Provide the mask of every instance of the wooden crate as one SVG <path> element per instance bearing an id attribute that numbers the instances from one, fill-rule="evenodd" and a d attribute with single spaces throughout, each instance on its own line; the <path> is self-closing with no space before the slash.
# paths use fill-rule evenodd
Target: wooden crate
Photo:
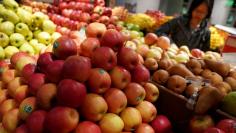
<path id="1" fill-rule="evenodd" d="M 194 115 L 194 112 L 186 107 L 186 102 L 187 104 L 188 99 L 182 95 L 180 95 L 170 90 L 165 87 L 158 84 L 154 82 L 151 83 L 153 83 L 159 88 L 160 96 L 155 104 L 156 108 L 157 106 L 158 114 L 163 114 L 167 116 L 170 120 L 171 121 L 173 126 L 173 130 L 177 133 L 190 133 L 189 128 L 189 123 L 191 119 Z M 231 119 L 235 119 L 236 121 L 236 117 L 234 117 L 224 112 L 219 109 L 217 109 L 209 112 L 209 113 L 214 119 L 217 122 L 222 119 L 230 118 Z"/>

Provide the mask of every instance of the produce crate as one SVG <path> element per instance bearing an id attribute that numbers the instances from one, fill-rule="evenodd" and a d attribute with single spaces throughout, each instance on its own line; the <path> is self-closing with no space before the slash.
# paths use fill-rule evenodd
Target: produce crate
<path id="1" fill-rule="evenodd" d="M 189 126 L 189 123 L 194 114 L 194 112 L 186 107 L 186 102 L 187 104 L 188 99 L 182 95 L 180 95 L 170 90 L 165 87 L 154 82 L 151 83 L 153 83 L 158 87 L 160 94 L 160 95 L 155 105 L 156 106 L 158 110 L 158 114 L 163 114 L 167 116 L 170 120 L 171 121 L 173 126 L 173 130 L 177 133 L 190 133 L 188 126 Z M 222 119 L 226 119 L 227 118 L 236 120 L 236 117 L 234 117 L 224 112 L 219 109 L 215 109 L 217 110 L 210 111 L 209 114 L 213 117 L 216 122 Z"/>

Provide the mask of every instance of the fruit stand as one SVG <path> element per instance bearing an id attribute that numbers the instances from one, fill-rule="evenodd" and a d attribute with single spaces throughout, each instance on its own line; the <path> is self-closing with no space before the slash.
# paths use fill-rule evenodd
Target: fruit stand
<path id="1" fill-rule="evenodd" d="M 105 7 L 105 0 L 79 0 L 75 1 L 63 0 L 46 3 L 27 0 L 22 0 L 19 4 L 14 0 L 3 0 L 0 6 L 0 133 L 123 133 L 201 133 L 220 132 L 235 133 L 236 115 L 235 105 L 236 97 L 236 71 L 233 65 L 225 62 L 220 54 L 212 51 L 204 52 L 198 49 L 190 49 L 186 46 L 178 47 L 174 44 L 170 44 L 169 37 L 159 36 L 151 32 L 172 18 L 159 11 L 149 10 L 145 13 L 130 14 L 124 7 Z M 223 39 L 218 38 L 223 36 L 212 27 L 213 32 L 211 41 L 213 49 L 222 47 Z"/>

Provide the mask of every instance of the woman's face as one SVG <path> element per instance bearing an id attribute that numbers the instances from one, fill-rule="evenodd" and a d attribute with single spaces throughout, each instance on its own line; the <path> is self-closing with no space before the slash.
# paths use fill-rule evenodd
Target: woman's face
<path id="1" fill-rule="evenodd" d="M 200 22 L 207 16 L 208 12 L 208 8 L 206 4 L 204 3 L 201 4 L 193 10 L 192 15 L 192 20 L 199 22 Z"/>

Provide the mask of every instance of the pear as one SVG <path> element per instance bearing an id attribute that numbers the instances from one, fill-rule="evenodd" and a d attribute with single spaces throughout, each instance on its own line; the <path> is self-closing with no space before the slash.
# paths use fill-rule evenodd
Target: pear
<path id="1" fill-rule="evenodd" d="M 4 21 L 6 22 L 2 22 L 0 25 L 0 32 L 2 32 L 8 35 L 9 36 L 14 33 L 14 27 L 15 27 L 13 23 L 9 21 Z"/>
<path id="2" fill-rule="evenodd" d="M 227 63 L 220 61 L 208 60 L 210 59 L 205 59 L 204 61 L 207 67 L 208 68 L 212 70 L 212 71 L 217 73 L 224 77 L 225 77 L 229 74 L 230 70 L 230 65 Z"/>
<path id="3" fill-rule="evenodd" d="M 0 60 L 3 60 L 5 57 L 5 53 L 3 47 L 0 46 Z"/>
<path id="4" fill-rule="evenodd" d="M 19 33 L 13 33 L 10 37 L 10 41 L 11 45 L 18 47 L 20 47 L 25 41 L 25 39 L 23 35 Z"/>
<path id="5" fill-rule="evenodd" d="M 33 33 L 30 31 L 28 31 L 25 36 L 25 40 L 29 41 L 32 40 L 33 36 Z"/>
<path id="6" fill-rule="evenodd" d="M 34 48 L 27 42 L 25 42 L 25 43 L 21 45 L 19 49 L 21 52 L 25 52 L 31 54 L 29 55 L 34 55 L 35 53 Z"/>
<path id="7" fill-rule="evenodd" d="M 15 24 L 19 22 L 20 20 L 20 19 L 14 11 L 7 9 L 2 10 L 0 12 L 0 16 L 2 16 L 5 20 L 10 21 Z"/>
<path id="8" fill-rule="evenodd" d="M 43 20 L 43 24 L 42 27 L 43 31 L 47 32 L 51 34 L 55 32 L 56 28 L 56 25 L 50 20 L 45 20 L 44 22 Z"/>
<path id="9" fill-rule="evenodd" d="M 5 7 L 15 10 L 19 7 L 18 3 L 14 0 L 3 0 L 2 2 Z"/>
<path id="10" fill-rule="evenodd" d="M 9 37 L 4 33 L 0 32 L 0 46 L 2 47 L 6 47 L 9 43 Z"/>
<path id="11" fill-rule="evenodd" d="M 37 38 L 39 42 L 47 45 L 51 43 L 51 37 L 49 33 L 45 32 L 40 32 L 37 37 Z"/>
<path id="12" fill-rule="evenodd" d="M 5 54 L 5 57 L 8 59 L 10 59 L 12 55 L 20 51 L 19 50 L 17 47 L 13 46 L 7 46 L 4 50 Z"/>
<path id="13" fill-rule="evenodd" d="M 18 23 L 15 27 L 15 32 L 19 33 L 25 36 L 27 35 L 27 32 L 29 32 L 29 27 L 24 23 Z"/>
<path id="14" fill-rule="evenodd" d="M 33 20 L 33 16 L 31 12 L 29 12 L 26 10 L 22 8 L 18 8 L 17 10 L 17 14 L 19 17 L 21 21 L 22 22 L 28 25 L 31 25 Z"/>

